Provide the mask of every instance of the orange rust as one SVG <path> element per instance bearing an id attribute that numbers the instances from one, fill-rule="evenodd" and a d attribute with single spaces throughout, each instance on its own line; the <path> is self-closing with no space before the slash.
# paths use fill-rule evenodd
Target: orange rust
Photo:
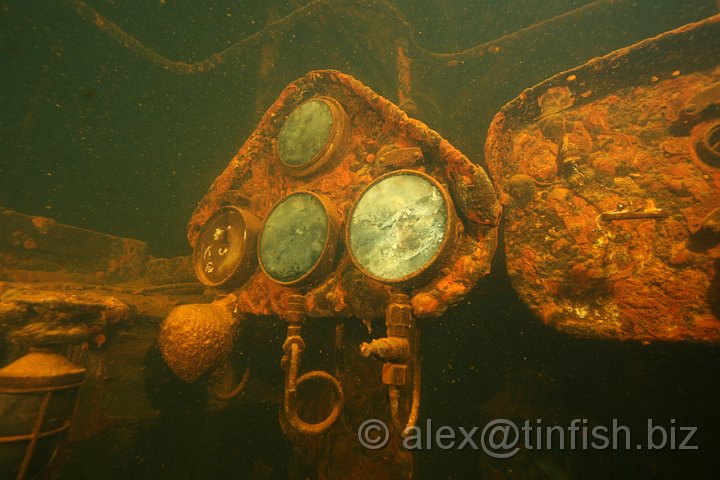
<path id="1" fill-rule="evenodd" d="M 398 106 L 409 113 L 415 113 L 417 108 L 412 99 L 411 82 L 411 72 L 410 59 L 406 53 L 407 47 L 403 42 L 399 42 L 397 49 L 397 66 L 398 88 Z"/>
<path id="2" fill-rule="evenodd" d="M 31 218 L 32 224 L 43 234 L 47 233 L 48 230 L 54 226 L 56 222 L 52 219 L 45 217 L 41 217 L 37 216 Z"/>
<path id="3" fill-rule="evenodd" d="M 720 31 L 720 18 L 714 18 L 650 39 L 556 76 L 528 90 L 504 107 L 492 122 L 484 152 L 499 196 L 507 208 L 505 235 L 508 273 L 520 296 L 543 322 L 576 335 L 643 341 L 675 341 L 720 342 L 720 321 L 717 289 L 720 248 L 711 242 L 694 242 L 702 220 L 720 206 L 720 169 L 699 159 L 694 147 L 711 117 L 687 128 L 688 132 L 677 132 L 672 128 L 686 102 L 719 81 L 720 68 L 692 64 L 694 57 L 683 52 L 685 43 Z M 521 192 L 510 179 L 531 178 L 531 194 Z M 576 76 L 581 82 L 566 83 L 568 76 Z M 557 171 L 552 159 L 557 150 Z M 651 82 L 647 69 L 656 74 Z"/>
<path id="4" fill-rule="evenodd" d="M 444 261 L 444 265 L 465 265 L 462 269 L 442 268 L 425 284 L 412 291 L 411 300 L 417 316 L 434 317 L 440 315 L 452 304 L 458 302 L 490 267 L 490 261 L 496 245 L 500 208 L 496 201 L 485 172 L 426 125 L 409 117 L 399 108 L 350 76 L 331 70 L 313 71 L 287 86 L 264 115 L 256 129 L 214 183 L 193 214 L 188 225 L 188 241 L 193 245 L 202 226 L 219 206 L 221 196 L 230 188 L 249 199 L 248 209 L 259 219 L 263 220 L 277 201 L 291 192 L 302 189 L 327 196 L 337 207 L 340 223 L 346 222 L 347 213 L 363 187 L 384 172 L 376 168 L 378 153 L 384 148 L 420 148 L 424 157 L 411 169 L 431 175 L 449 188 L 453 202 L 464 220 L 454 251 Z M 329 96 L 340 102 L 348 115 L 351 133 L 347 153 L 341 160 L 326 170 L 299 179 L 285 174 L 274 157 L 274 142 L 285 118 L 295 107 L 313 96 Z M 306 292 L 308 316 L 355 316 L 367 319 L 382 318 L 389 288 L 365 278 L 347 260 L 344 252 L 334 274 L 330 274 Z M 258 271 L 236 290 L 238 311 L 258 315 L 281 314 L 284 290 Z"/>
<path id="5" fill-rule="evenodd" d="M 411 302 L 414 312 L 419 316 L 429 316 L 440 308 L 440 302 L 432 295 L 428 293 L 424 293 L 416 295 L 412 298 Z"/>

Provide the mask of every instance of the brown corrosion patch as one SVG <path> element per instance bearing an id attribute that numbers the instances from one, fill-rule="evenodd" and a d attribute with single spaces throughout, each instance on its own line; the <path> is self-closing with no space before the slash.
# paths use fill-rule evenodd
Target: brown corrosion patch
<path id="1" fill-rule="evenodd" d="M 98 335 L 104 335 L 109 328 L 127 320 L 132 312 L 132 307 L 115 296 L 95 292 L 88 288 L 73 291 L 59 288 L 49 288 L 33 284 L 28 285 L 0 282 L 0 333 L 14 343 L 25 345 L 79 343 L 98 339 Z"/>
<path id="2" fill-rule="evenodd" d="M 698 157 L 695 145 L 716 119 L 698 116 L 691 122 L 684 122 L 682 132 L 675 127 L 689 101 L 712 89 L 720 79 L 720 69 L 706 60 L 707 51 L 720 52 L 720 26 L 718 16 L 637 44 L 558 75 L 530 89 L 502 109 L 492 123 L 486 147 L 487 163 L 505 210 L 507 267 L 515 289 L 543 322 L 576 335 L 617 339 L 720 342 L 720 325 L 717 288 L 720 253 L 717 230 L 717 210 L 720 205 L 720 169 Z M 570 76 L 575 80 L 557 88 Z"/>
<path id="3" fill-rule="evenodd" d="M 480 277 L 488 273 L 496 244 L 500 207 L 486 173 L 426 125 L 409 117 L 395 105 L 350 76 L 330 69 L 310 73 L 287 86 L 265 114 L 254 132 L 216 180 L 193 214 L 188 226 L 188 240 L 194 246 L 200 229 L 222 202 L 221 198 L 228 190 L 235 190 L 248 201 L 246 206 L 258 219 L 265 219 L 274 204 L 286 195 L 297 190 L 307 190 L 326 196 L 336 206 L 339 219 L 344 223 L 351 206 L 366 185 L 390 169 L 409 168 L 432 176 L 447 188 L 462 220 L 462 230 L 453 252 L 448 257 L 433 280 L 410 291 L 414 314 L 424 317 L 436 317 L 467 294 Z M 296 178 L 285 173 L 274 147 L 280 128 L 290 112 L 304 101 L 317 96 L 331 97 L 341 104 L 349 118 L 350 144 L 344 157 L 330 168 L 311 176 Z M 353 316 L 366 319 L 383 318 L 390 293 L 389 287 L 369 279 L 355 268 L 343 246 L 336 268 L 306 293 L 307 311 L 310 316 Z M 261 272 L 257 271 L 247 282 L 236 290 L 238 312 L 259 315 L 280 314 L 292 290 L 277 285 Z"/>
<path id="4" fill-rule="evenodd" d="M 224 304 L 199 304 L 181 305 L 173 310 L 162 324 L 158 336 L 158 346 L 167 364 L 176 375 L 188 383 L 193 382 L 212 368 L 218 366 L 231 352 L 238 328 L 238 320 Z"/>

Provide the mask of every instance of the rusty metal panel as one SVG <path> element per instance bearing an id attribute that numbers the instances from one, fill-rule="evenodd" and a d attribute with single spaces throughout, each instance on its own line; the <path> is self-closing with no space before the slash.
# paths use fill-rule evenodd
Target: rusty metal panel
<path id="1" fill-rule="evenodd" d="M 147 244 L 142 241 L 114 236 L 62 224 L 50 218 L 26 215 L 0 207 L 0 280 L 21 281 L 75 281 L 87 283 L 106 283 L 126 281 L 145 273 L 149 259 Z"/>
<path id="2" fill-rule="evenodd" d="M 720 170 L 717 157 L 720 56 L 720 15 L 635 44 L 557 75 L 523 92 L 499 112 L 491 125 L 486 146 L 487 163 L 506 213 L 504 233 L 508 272 L 519 295 L 546 324 L 580 336 L 641 340 L 718 342 L 720 338 L 720 242 L 718 220 L 720 201 Z"/>
<path id="3" fill-rule="evenodd" d="M 255 131 L 215 181 L 193 214 L 188 227 L 188 238 L 191 245 L 195 246 L 201 229 L 221 206 L 227 204 L 241 205 L 259 219 L 267 218 L 273 205 L 289 193 L 302 190 L 321 195 L 337 208 L 337 224 L 344 225 L 351 206 L 369 183 L 387 173 L 404 169 L 430 175 L 448 190 L 460 218 L 457 228 L 457 240 L 435 275 L 423 285 L 412 288 L 411 299 L 414 314 L 420 317 L 436 317 L 465 296 L 480 278 L 488 273 L 496 245 L 500 207 L 487 174 L 437 133 L 421 122 L 410 118 L 395 105 L 350 76 L 330 69 L 312 72 L 288 85 L 265 114 Z M 311 98 L 331 98 L 340 103 L 348 114 L 349 138 L 342 154 L 319 172 L 290 172 L 278 157 L 277 138 L 284 121 L 296 107 Z M 369 320 L 384 317 L 392 287 L 369 278 L 354 266 L 345 248 L 340 248 L 337 266 L 306 292 L 308 315 L 318 317 L 356 317 Z M 237 311 L 257 315 L 282 314 L 291 290 L 274 282 L 259 269 L 235 291 Z"/>

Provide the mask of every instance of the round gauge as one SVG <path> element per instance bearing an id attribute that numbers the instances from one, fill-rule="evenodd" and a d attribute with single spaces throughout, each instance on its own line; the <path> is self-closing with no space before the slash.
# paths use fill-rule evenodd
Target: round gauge
<path id="1" fill-rule="evenodd" d="M 193 264 L 197 278 L 205 285 L 216 287 L 223 286 L 235 286 L 247 280 L 255 270 L 255 250 L 258 221 L 252 214 L 238 207 L 227 205 L 217 210 L 204 225 L 200 231 L 193 254 Z"/>
<path id="2" fill-rule="evenodd" d="M 336 245 L 337 223 L 332 212 L 332 206 L 327 199 L 311 192 L 301 191 L 286 196 L 275 205 L 263 224 L 258 245 L 258 256 L 261 268 L 273 281 L 285 285 L 293 285 L 313 280 L 325 270 L 319 267 L 333 259 Z"/>
<path id="3" fill-rule="evenodd" d="M 277 154 L 282 164 L 287 172 L 296 175 L 305 175 L 316 171 L 329 161 L 341 154 L 347 139 L 347 116 L 338 102 L 328 97 L 316 97 L 301 104 L 290 113 L 282 126 L 278 136 L 277 149 Z"/>
<path id="4" fill-rule="evenodd" d="M 348 250 L 355 265 L 365 274 L 379 281 L 389 283 L 403 282 L 416 277 L 428 269 L 440 256 L 448 242 L 454 215 L 450 198 L 444 188 L 433 178 L 419 172 L 407 170 L 399 170 L 380 177 L 367 186 L 351 209 L 346 233 Z"/>

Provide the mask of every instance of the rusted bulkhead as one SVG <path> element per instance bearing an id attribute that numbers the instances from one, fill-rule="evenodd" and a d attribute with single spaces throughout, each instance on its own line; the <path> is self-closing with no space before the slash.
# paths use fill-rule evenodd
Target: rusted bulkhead
<path id="1" fill-rule="evenodd" d="M 420 285 L 410 286 L 411 302 L 416 316 L 434 317 L 443 313 L 448 306 L 460 300 L 488 270 L 496 246 L 500 207 L 487 174 L 426 125 L 408 117 L 402 110 L 353 78 L 336 71 L 325 70 L 312 72 L 290 84 L 264 115 L 257 128 L 214 183 L 193 214 L 188 227 L 188 240 L 193 247 L 204 224 L 224 204 L 238 205 L 261 221 L 266 218 L 276 203 L 287 195 L 302 190 L 318 195 L 335 206 L 338 230 L 344 231 L 348 212 L 366 186 L 382 174 L 401 169 L 412 170 L 432 176 L 448 191 L 458 215 L 456 244 L 429 280 Z M 278 134 L 289 114 L 301 104 L 313 98 L 332 99 L 323 101 L 339 104 L 347 115 L 347 137 L 338 139 L 344 153 L 315 171 L 299 172 L 288 169 L 278 158 Z M 363 275 L 354 265 L 341 238 L 337 247 L 337 259 L 324 276 L 305 292 L 308 316 L 356 317 L 369 320 L 383 318 L 392 288 Z M 258 267 L 235 291 L 237 312 L 258 315 L 279 315 L 284 311 L 292 289 L 274 282 Z"/>
<path id="2" fill-rule="evenodd" d="M 720 80 L 720 15 L 635 44 L 557 75 L 525 91 L 501 110 L 491 125 L 486 146 L 487 163 L 505 210 L 504 234 L 508 272 L 519 295 L 542 320 L 560 330 L 583 336 L 620 339 L 716 342 L 720 341 L 720 240 L 718 224 L 720 201 L 720 164 L 717 159 Z"/>

